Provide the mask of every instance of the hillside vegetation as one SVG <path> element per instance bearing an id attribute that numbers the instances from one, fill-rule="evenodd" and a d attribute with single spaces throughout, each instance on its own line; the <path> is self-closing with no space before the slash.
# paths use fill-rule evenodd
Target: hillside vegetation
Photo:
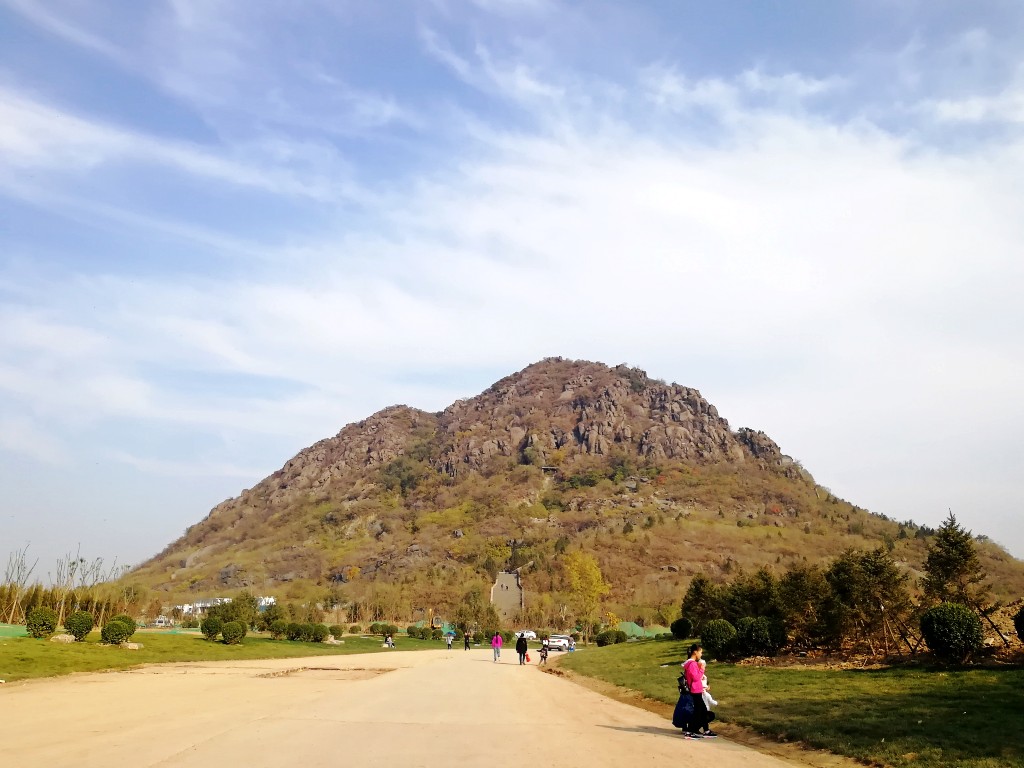
<path id="1" fill-rule="evenodd" d="M 247 589 L 288 601 L 315 599 L 329 607 L 344 606 L 353 622 L 452 612 L 469 590 L 485 590 L 498 570 L 519 567 L 527 594 L 526 622 L 560 628 L 570 620 L 563 556 L 580 548 L 594 555 L 612 589 L 604 607 L 619 618 L 664 625 L 679 615 L 680 599 L 696 573 L 718 581 L 764 566 L 781 571 L 797 564 L 821 564 L 850 549 L 885 549 L 916 584 L 933 531 L 909 521 L 892 521 L 834 496 L 762 432 L 732 428 L 696 390 L 654 380 L 638 369 L 556 359 L 543 360 L 436 414 L 401 406 L 390 407 L 300 452 L 279 471 L 222 505 L 127 578 L 176 602 Z M 998 599 L 1024 595 L 1024 564 L 982 536 L 975 543 Z"/>

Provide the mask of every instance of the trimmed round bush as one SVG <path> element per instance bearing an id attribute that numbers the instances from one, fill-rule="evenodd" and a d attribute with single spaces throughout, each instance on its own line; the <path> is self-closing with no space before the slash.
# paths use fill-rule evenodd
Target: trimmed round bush
<path id="1" fill-rule="evenodd" d="M 310 636 L 311 641 L 321 643 L 325 641 L 330 633 L 328 627 L 323 624 L 313 624 Z"/>
<path id="2" fill-rule="evenodd" d="M 246 634 L 245 628 L 243 623 L 238 621 L 230 621 L 222 625 L 221 630 L 221 635 L 225 644 L 232 645 L 241 643 Z"/>
<path id="3" fill-rule="evenodd" d="M 361 634 L 362 630 L 361 625 L 354 624 L 348 628 L 349 633 L 355 635 Z"/>
<path id="4" fill-rule="evenodd" d="M 1022 607 L 1013 618 L 1013 624 L 1019 640 L 1024 643 L 1024 607 Z"/>
<path id="5" fill-rule="evenodd" d="M 430 632 L 430 638 L 433 640 L 439 640 L 443 639 L 444 634 L 442 628 L 433 628 Z"/>
<path id="6" fill-rule="evenodd" d="M 101 638 L 104 643 L 115 645 L 119 644 L 128 640 L 133 633 L 133 629 L 121 620 L 111 620 L 101 628 Z"/>
<path id="7" fill-rule="evenodd" d="M 344 633 L 344 629 L 341 625 L 333 624 L 328 627 L 329 633 L 335 637 L 336 639 L 340 639 Z"/>
<path id="8" fill-rule="evenodd" d="M 48 637 L 53 634 L 56 630 L 58 622 L 58 613 L 49 607 L 38 607 L 29 611 L 26 617 L 26 628 L 29 635 L 34 638 L 40 639 Z"/>
<path id="9" fill-rule="evenodd" d="M 273 639 L 281 639 L 287 634 L 289 625 L 286 621 L 282 619 L 274 620 L 270 625 L 269 630 Z"/>
<path id="10" fill-rule="evenodd" d="M 375 622 L 370 625 L 368 630 L 370 634 L 377 635 L 382 635 L 382 636 L 386 634 L 385 628 L 387 625 L 383 623 L 379 622 Z"/>
<path id="11" fill-rule="evenodd" d="M 676 639 L 675 635 L 671 633 L 660 633 L 655 636 L 655 640 L 660 641 L 667 641 Z"/>
<path id="12" fill-rule="evenodd" d="M 301 634 L 299 639 L 304 642 L 308 642 L 312 641 L 314 632 L 314 624 L 310 623 L 302 623 L 300 627 Z"/>
<path id="13" fill-rule="evenodd" d="M 89 613 L 85 611 L 79 611 L 72 614 L 65 619 L 64 627 L 67 632 L 75 637 L 76 641 L 82 642 L 92 629 L 94 624 L 93 616 Z"/>
<path id="14" fill-rule="evenodd" d="M 205 637 L 210 640 L 214 640 L 222 632 L 223 623 L 219 618 L 212 616 L 204 619 L 200 625 L 200 630 Z"/>
<path id="15" fill-rule="evenodd" d="M 111 617 L 110 621 L 119 621 L 125 624 L 130 629 L 129 638 L 136 632 L 136 623 L 134 618 L 125 614 L 119 614 Z"/>
<path id="16" fill-rule="evenodd" d="M 302 625 L 296 622 L 290 622 L 287 626 L 286 635 L 288 640 L 293 641 L 300 641 L 302 638 Z"/>
<path id="17" fill-rule="evenodd" d="M 744 617 L 737 622 L 736 629 L 737 634 L 733 642 L 733 647 L 736 655 L 745 656 L 775 656 L 785 644 L 785 629 L 781 623 L 765 617 Z"/>
<path id="18" fill-rule="evenodd" d="M 614 639 L 614 643 L 617 644 L 623 643 L 627 641 L 628 637 L 625 631 L 621 630 L 613 630 Z"/>
<path id="19" fill-rule="evenodd" d="M 595 638 L 596 644 L 600 647 L 611 645 L 615 643 L 615 632 L 612 630 L 607 630 L 597 634 Z"/>
<path id="20" fill-rule="evenodd" d="M 721 658 L 727 655 L 730 646 L 737 634 L 735 627 L 725 619 L 715 619 L 707 622 L 701 633 L 701 643 L 707 656 L 714 658 Z"/>
<path id="21" fill-rule="evenodd" d="M 980 619 L 969 607 L 956 603 L 943 603 L 928 610 L 921 618 L 920 626 L 922 634 L 928 646 L 936 656 L 945 660 L 964 663 L 983 643 L 983 633 Z"/>
<path id="22" fill-rule="evenodd" d="M 676 639 L 683 640 L 688 639 L 693 636 L 693 625 L 692 620 L 682 617 L 672 622 L 670 626 L 671 633 Z"/>

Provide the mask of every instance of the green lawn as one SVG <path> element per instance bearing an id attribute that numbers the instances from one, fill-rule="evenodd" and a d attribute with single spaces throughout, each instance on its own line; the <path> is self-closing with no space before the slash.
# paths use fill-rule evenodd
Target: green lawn
<path id="1" fill-rule="evenodd" d="M 762 734 L 849 756 L 870 764 L 922 768 L 1005 768 L 1024 765 L 1024 668 L 941 671 L 910 667 L 850 671 L 732 666 L 711 661 L 708 672 L 710 687 L 720 704 L 716 711 L 720 720 L 746 726 Z M 563 657 L 559 666 L 641 692 L 649 697 L 674 705 L 679 665 L 685 658 L 686 643 L 649 641 L 588 649 Z"/>
<path id="2" fill-rule="evenodd" d="M 135 651 L 100 645 L 98 632 L 94 632 L 83 643 L 63 644 L 23 637 L 0 637 L 0 679 L 8 682 L 73 673 L 126 668 L 146 663 L 278 658 L 384 652 L 380 638 L 346 637 L 343 645 L 334 646 L 315 643 L 294 642 L 250 635 L 242 644 L 233 646 L 207 640 L 198 634 L 138 631 L 131 640 L 142 643 L 145 647 Z M 401 638 L 397 640 L 399 650 L 415 650 L 444 647 L 442 641 L 428 641 Z"/>

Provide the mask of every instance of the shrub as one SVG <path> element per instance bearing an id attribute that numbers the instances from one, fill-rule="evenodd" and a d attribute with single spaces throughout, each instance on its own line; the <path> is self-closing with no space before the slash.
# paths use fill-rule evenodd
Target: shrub
<path id="1" fill-rule="evenodd" d="M 130 625 L 125 624 L 123 620 L 111 620 L 101 629 L 101 638 L 104 643 L 115 645 L 127 641 L 133 633 L 133 629 Z"/>
<path id="2" fill-rule="evenodd" d="M 600 647 L 611 645 L 615 643 L 615 633 L 611 630 L 607 630 L 597 634 L 595 638 L 596 644 Z"/>
<path id="3" fill-rule="evenodd" d="M 85 611 L 78 611 L 65 618 L 64 627 L 67 632 L 75 637 L 76 641 L 83 641 L 92 629 L 94 624 L 93 616 L 89 613 Z"/>
<path id="4" fill-rule="evenodd" d="M 314 642 L 321 643 L 327 639 L 329 632 L 327 625 L 317 623 L 312 625 L 309 639 Z"/>
<path id="5" fill-rule="evenodd" d="M 125 614 L 119 614 L 111 617 L 110 621 L 120 621 L 126 625 L 129 629 L 129 638 L 136 632 L 136 622 L 134 618 Z"/>
<path id="6" fill-rule="evenodd" d="M 500 633 L 502 637 L 504 644 L 507 645 L 513 641 L 513 633 L 510 631 L 501 631 Z"/>
<path id="7" fill-rule="evenodd" d="M 399 634 L 400 630 L 398 626 L 391 624 L 384 624 L 384 635 L 391 635 L 393 638 Z"/>
<path id="8" fill-rule="evenodd" d="M 39 639 L 48 637 L 55 632 L 58 622 L 58 614 L 53 609 L 46 607 L 38 607 L 29 611 L 26 617 L 26 629 L 31 637 Z"/>
<path id="9" fill-rule="evenodd" d="M 439 640 L 443 639 L 444 634 L 442 628 L 433 628 L 430 632 L 430 638 L 433 640 Z"/>
<path id="10" fill-rule="evenodd" d="M 693 636 L 693 625 L 692 620 L 682 617 L 672 622 L 670 629 L 673 636 L 677 639 L 684 640 Z"/>
<path id="11" fill-rule="evenodd" d="M 278 640 L 287 635 L 289 623 L 282 619 L 277 619 L 270 624 L 269 630 L 273 638 Z"/>
<path id="12" fill-rule="evenodd" d="M 406 632 L 409 637 L 414 638 L 419 637 L 420 629 L 417 625 L 411 625 L 407 628 Z"/>
<path id="13" fill-rule="evenodd" d="M 361 626 L 355 624 L 350 626 L 348 630 L 350 634 L 356 635 L 361 634 L 362 630 Z"/>
<path id="14" fill-rule="evenodd" d="M 674 634 L 670 633 L 660 633 L 655 636 L 655 640 L 660 641 L 665 641 L 672 640 L 676 639 Z"/>
<path id="15" fill-rule="evenodd" d="M 712 658 L 720 658 L 725 656 L 737 633 L 733 625 L 725 619 L 715 619 L 707 622 L 701 633 L 701 642 L 707 655 Z"/>
<path id="16" fill-rule="evenodd" d="M 295 622 L 292 622 L 287 625 L 286 634 L 289 641 L 298 641 L 302 639 L 302 625 Z"/>
<path id="17" fill-rule="evenodd" d="M 384 630 L 385 624 L 379 622 L 375 622 L 370 625 L 368 630 L 370 634 L 375 635 L 385 635 L 386 633 Z"/>
<path id="18" fill-rule="evenodd" d="M 621 630 L 613 630 L 613 635 L 614 643 L 617 644 L 623 643 L 627 641 L 628 637 L 625 631 Z"/>
<path id="19" fill-rule="evenodd" d="M 313 640 L 314 630 L 314 623 L 304 623 L 300 625 L 301 634 L 299 639 L 304 642 L 309 642 Z"/>
<path id="20" fill-rule="evenodd" d="M 472 634 L 472 641 L 477 644 L 479 644 L 483 642 L 485 636 L 483 632 L 478 630 Z"/>
<path id="21" fill-rule="evenodd" d="M 785 630 L 781 622 L 771 620 L 766 617 L 744 617 L 737 622 L 736 629 L 736 636 L 733 642 L 733 654 L 741 656 L 775 656 L 785 644 Z"/>
<path id="22" fill-rule="evenodd" d="M 344 633 L 344 628 L 340 625 L 335 624 L 328 627 L 329 633 L 337 639 L 340 639 Z"/>
<path id="23" fill-rule="evenodd" d="M 223 624 L 220 619 L 214 616 L 204 618 L 199 627 L 203 635 L 209 640 L 213 640 L 221 633 Z"/>
<path id="24" fill-rule="evenodd" d="M 221 633 L 224 643 L 229 645 L 236 644 L 240 644 L 246 633 L 245 627 L 242 621 L 232 621 L 222 624 Z"/>
<path id="25" fill-rule="evenodd" d="M 981 621 L 977 615 L 966 606 L 956 603 L 943 603 L 928 610 L 921 618 L 920 626 L 922 634 L 928 646 L 937 657 L 951 661 L 964 662 L 982 645 L 983 637 Z"/>
<path id="26" fill-rule="evenodd" d="M 1014 615 L 1013 620 L 1014 627 L 1019 640 L 1024 643 L 1024 606 Z"/>

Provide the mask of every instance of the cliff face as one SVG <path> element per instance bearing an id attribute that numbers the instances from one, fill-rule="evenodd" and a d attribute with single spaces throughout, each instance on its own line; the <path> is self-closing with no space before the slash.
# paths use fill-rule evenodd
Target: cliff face
<path id="1" fill-rule="evenodd" d="M 735 430 L 697 390 L 651 379 L 642 370 L 551 357 L 503 379 L 480 394 L 433 414 L 405 406 L 392 406 L 305 449 L 260 483 L 223 503 L 134 574 L 143 584 L 174 592 L 218 592 L 245 587 L 273 593 L 284 585 L 347 585 L 401 582 L 406 590 L 427 589 L 431 601 L 471 579 L 489 577 L 497 568 L 532 563 L 526 590 L 558 591 L 559 557 L 569 547 L 581 546 L 597 554 L 616 588 L 626 595 L 656 585 L 671 592 L 695 572 L 723 573 L 735 567 L 827 558 L 848 547 L 897 546 L 911 569 L 923 560 L 923 542 L 900 534 L 898 523 L 871 515 L 822 489 L 762 431 Z M 1012 583 L 1024 581 L 1019 564 L 998 554 Z M 507 544 L 516 541 L 524 562 L 513 562 Z"/>
<path id="2" fill-rule="evenodd" d="M 403 455 L 414 445 L 433 467 L 452 478 L 484 470 L 499 457 L 527 464 L 571 463 L 577 457 L 625 453 L 647 462 L 677 461 L 703 463 L 752 461 L 762 466 L 787 467 L 792 463 L 765 434 L 746 429 L 732 432 L 727 421 L 695 389 L 654 381 L 637 369 L 555 358 L 544 360 L 501 380 L 479 396 L 455 402 L 438 415 L 402 406 L 392 406 L 302 451 L 265 482 L 277 483 L 280 491 L 325 487 L 348 472 L 379 467 Z"/>

